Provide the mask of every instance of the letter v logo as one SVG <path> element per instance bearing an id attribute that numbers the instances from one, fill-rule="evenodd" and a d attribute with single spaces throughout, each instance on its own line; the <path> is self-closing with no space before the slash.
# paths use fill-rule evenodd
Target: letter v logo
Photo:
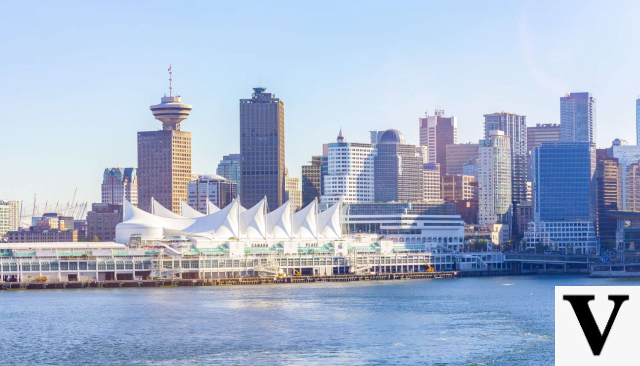
<path id="1" fill-rule="evenodd" d="M 629 295 L 609 295 L 608 299 L 614 302 L 614 307 L 603 333 L 601 333 L 589 306 L 589 302 L 596 298 L 592 295 L 564 295 L 563 300 L 568 301 L 571 305 L 577 317 L 594 356 L 599 356 L 603 348 L 616 317 L 623 303 L 629 299 Z"/>

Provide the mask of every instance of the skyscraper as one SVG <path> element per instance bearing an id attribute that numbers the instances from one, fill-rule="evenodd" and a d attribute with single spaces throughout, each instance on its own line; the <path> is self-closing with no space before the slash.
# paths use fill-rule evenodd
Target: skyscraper
<path id="1" fill-rule="evenodd" d="M 502 112 L 484 115 L 485 121 L 484 129 L 485 139 L 489 138 L 491 131 L 498 130 L 503 131 L 505 135 L 509 136 L 511 153 L 511 173 L 512 189 L 511 193 L 514 204 L 526 201 L 527 150 L 527 137 L 526 116 Z"/>
<path id="2" fill-rule="evenodd" d="M 20 203 L 17 201 L 4 201 L 0 200 L 0 237 L 4 236 L 10 231 L 17 231 L 19 227 L 20 221 Z"/>
<path id="3" fill-rule="evenodd" d="M 225 178 L 228 180 L 239 184 L 240 176 L 240 154 L 228 154 L 230 155 L 225 155 L 218 165 L 216 170 L 216 174 Z"/>
<path id="4" fill-rule="evenodd" d="M 512 198 L 511 159 L 510 137 L 501 130 L 491 130 L 487 139 L 479 141 L 478 178 L 479 224 L 483 225 L 502 224 L 506 228 L 505 233 L 502 237 L 506 239 L 510 236 L 509 228 L 511 223 L 513 202 Z"/>
<path id="5" fill-rule="evenodd" d="M 193 106 L 182 104 L 180 96 L 173 96 L 172 89 L 172 75 L 171 68 L 169 68 L 170 79 L 169 96 L 161 97 L 161 103 L 150 107 L 155 118 L 162 122 L 163 130 L 142 132 L 138 132 L 138 207 L 149 212 L 152 197 L 160 204 L 176 213 L 180 210 L 180 200 L 187 200 L 187 186 L 191 179 L 191 132 L 181 131 L 180 124 L 188 117 Z"/>
<path id="6" fill-rule="evenodd" d="M 138 202 L 138 187 L 137 168 L 106 168 L 103 174 L 103 181 L 101 185 L 101 202 L 118 205 L 123 205 L 125 200 L 129 201 L 132 205 L 137 206 Z"/>
<path id="7" fill-rule="evenodd" d="M 534 192 L 534 213 L 536 221 L 567 221 L 578 220 L 594 222 L 596 217 L 595 191 L 594 176 L 596 163 L 595 148 L 588 142 L 558 142 L 556 143 L 545 143 L 534 149 L 534 167 L 535 171 Z"/>
<path id="8" fill-rule="evenodd" d="M 433 163 L 425 163 L 423 166 L 423 201 L 437 201 L 442 199 L 441 194 L 441 177 L 439 164 Z"/>
<path id="9" fill-rule="evenodd" d="M 610 150 L 610 156 L 618 159 L 620 174 L 620 183 L 621 191 L 620 208 L 624 210 L 629 210 L 627 204 L 629 201 L 627 197 L 627 188 L 629 185 L 626 181 L 628 177 L 627 168 L 631 165 L 640 161 L 640 146 L 636 145 L 630 145 L 623 140 L 615 139 Z"/>
<path id="10" fill-rule="evenodd" d="M 601 239 L 601 243 L 615 243 L 616 237 L 617 220 L 608 214 L 608 211 L 618 210 L 620 197 L 619 167 L 618 158 L 608 157 L 607 149 L 596 149 L 596 168 L 595 172 L 596 190 L 596 223 L 595 227 L 596 233 Z"/>
<path id="11" fill-rule="evenodd" d="M 290 176 L 288 168 L 285 168 L 285 187 L 284 198 L 285 202 L 290 200 L 290 207 L 292 212 L 296 211 L 302 207 L 302 192 L 300 188 L 300 178 Z"/>
<path id="12" fill-rule="evenodd" d="M 420 142 L 420 146 L 427 146 L 427 163 L 439 163 L 442 176 L 447 172 L 446 159 L 446 146 L 457 143 L 457 117 L 444 117 L 444 110 L 436 110 L 434 116 L 429 116 L 426 112 L 424 118 L 419 118 Z"/>
<path id="13" fill-rule="evenodd" d="M 539 123 L 532 127 L 527 127 L 527 148 L 530 152 L 534 148 L 545 142 L 556 142 L 560 140 L 561 136 L 561 128 L 559 123 L 542 124 Z"/>
<path id="14" fill-rule="evenodd" d="M 209 174 L 211 175 L 200 175 L 188 184 L 188 205 L 203 214 L 210 214 L 208 201 L 220 208 L 224 208 L 234 200 L 237 196 L 237 183 L 227 179 L 219 175 Z"/>
<path id="15" fill-rule="evenodd" d="M 311 165 L 302 165 L 302 205 L 305 206 L 312 202 L 315 198 L 320 202 L 322 189 L 322 156 L 312 156 Z"/>
<path id="16" fill-rule="evenodd" d="M 584 93 L 569 93 L 560 98 L 561 130 L 561 140 L 567 142 L 586 142 L 595 143 L 596 113 L 596 101 L 590 93 L 582 92 Z"/>
<path id="17" fill-rule="evenodd" d="M 346 203 L 373 202 L 375 197 L 374 184 L 374 158 L 376 154 L 376 150 L 373 144 L 363 143 L 347 142 L 341 129 L 336 142 L 327 144 L 327 156 L 322 158 L 321 175 L 326 164 L 326 172 L 323 177 L 321 202 L 329 206 L 341 200 Z"/>
<path id="18" fill-rule="evenodd" d="M 266 196 L 269 207 L 274 208 L 282 206 L 284 194 L 285 157 L 284 103 L 273 94 L 265 93 L 266 87 L 255 87 L 251 99 L 240 99 L 240 149 L 241 161 L 240 188 L 242 205 L 246 207 L 252 207 Z"/>
<path id="19" fill-rule="evenodd" d="M 446 175 L 456 175 L 463 174 L 463 167 L 473 159 L 477 159 L 478 155 L 478 144 L 468 143 L 464 144 L 451 144 L 446 146 Z"/>
<path id="20" fill-rule="evenodd" d="M 637 99 L 636 100 L 636 127 L 637 141 L 637 145 L 640 145 L 640 98 L 639 98 Z"/>
<path id="21" fill-rule="evenodd" d="M 376 146 L 377 152 L 374 161 L 375 189 L 375 202 L 415 202 L 423 200 L 423 167 L 425 160 L 425 148 L 407 144 L 403 135 L 398 130 L 390 129 L 385 132 Z"/>

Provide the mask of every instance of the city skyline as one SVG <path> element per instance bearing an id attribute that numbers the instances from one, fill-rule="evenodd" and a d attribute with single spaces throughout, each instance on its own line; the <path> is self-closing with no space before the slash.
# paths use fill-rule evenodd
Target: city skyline
<path id="1" fill-rule="evenodd" d="M 401 13 L 382 4 L 373 4 L 369 10 L 355 4 L 340 4 L 345 14 L 336 14 L 324 8 L 289 9 L 284 16 L 288 22 L 259 22 L 265 15 L 276 16 L 281 7 L 270 9 L 263 4 L 249 10 L 243 25 L 231 24 L 241 16 L 230 4 L 215 10 L 206 4 L 194 4 L 191 9 L 157 8 L 137 19 L 127 13 L 148 8 L 140 4 L 110 5 L 100 4 L 91 9 L 74 9 L 63 5 L 19 8 L 0 28 L 15 37 L 3 41 L 8 56 L 4 63 L 2 97 L 13 105 L 4 118 L 7 133 L 18 138 L 4 140 L 0 152 L 7 157 L 17 152 L 22 158 L 3 160 L 2 172 L 10 172 L 0 184 L 4 199 L 30 202 L 37 193 L 39 202 L 70 201 L 77 185 L 78 201 L 99 202 L 103 168 L 136 166 L 136 132 L 158 129 L 147 107 L 168 89 L 166 69 L 171 62 L 175 71 L 174 90 L 196 108 L 186 127 L 193 135 L 193 173 L 214 173 L 221 156 L 239 152 L 237 100 L 245 97 L 259 82 L 287 102 L 287 165 L 293 177 L 301 177 L 300 169 L 311 157 L 322 153 L 322 144 L 333 142 L 340 125 L 351 142 L 367 143 L 369 130 L 398 129 L 410 144 L 418 145 L 418 119 L 439 104 L 449 115 L 458 117 L 458 143 L 475 142 L 482 136 L 482 114 L 513 110 L 527 116 L 528 125 L 560 122 L 559 98 L 569 92 L 590 92 L 598 101 L 597 147 L 609 147 L 614 137 L 634 142 L 635 124 L 635 100 L 639 91 L 630 67 L 640 59 L 639 52 L 624 47 L 634 39 L 630 5 L 600 9 L 587 2 L 576 15 L 562 14 L 571 4 L 539 5 L 525 2 L 503 5 L 467 4 L 468 13 L 455 5 L 406 3 Z M 474 34 L 465 29 L 431 33 L 414 23 L 425 15 L 440 11 L 458 14 L 459 23 L 496 11 L 516 18 L 502 25 L 509 30 L 487 27 Z M 242 38 L 266 26 L 271 27 L 283 43 L 274 50 L 262 44 L 251 50 L 242 49 Z M 597 16 L 604 20 L 617 18 L 616 40 L 603 42 L 613 32 L 599 23 L 587 30 L 587 44 L 574 33 Z M 158 50 L 158 42 L 185 41 L 189 52 L 177 53 L 171 48 Z M 58 25 L 71 18 L 88 28 L 84 35 L 76 34 L 76 28 Z M 547 31 L 536 26 L 547 17 L 566 21 L 564 25 L 551 24 Z M 426 61 L 423 56 L 433 52 L 449 52 L 450 57 Z M 55 160 L 78 163 L 61 174 Z M 283 33 L 291 22 L 302 28 L 301 34 Z M 27 26 L 45 31 L 39 39 L 31 38 Z M 331 19 L 334 28 L 322 31 L 313 28 Z M 365 25 L 366 21 L 388 19 L 387 25 Z M 149 27 L 131 35 L 137 25 L 134 18 Z M 575 62 L 588 55 L 588 67 L 575 66 Z M 503 57 L 485 60 L 499 47 Z M 105 21 L 105 16 L 120 14 L 119 21 Z M 568 35 L 566 40 L 554 40 L 554 32 Z M 79 53 L 95 44 L 96 54 Z M 47 186 L 39 184 L 38 176 L 48 176 Z M 550 61 L 541 60 L 537 53 L 548 54 Z M 309 126 L 323 126 L 310 134 Z M 225 37 L 207 39 L 217 32 Z M 160 34 L 164 39 L 148 41 Z M 482 76 L 471 72 L 482 68 Z M 495 36 L 491 43 L 480 41 Z M 329 57 L 322 50 L 333 50 Z"/>

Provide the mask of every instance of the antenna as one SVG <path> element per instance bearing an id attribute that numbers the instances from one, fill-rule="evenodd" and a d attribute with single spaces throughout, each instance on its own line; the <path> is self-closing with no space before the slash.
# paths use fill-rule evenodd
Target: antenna
<path id="1" fill-rule="evenodd" d="M 170 93 L 170 97 L 172 97 L 172 67 L 170 63 L 170 66 L 168 70 L 169 74 L 169 80 L 170 84 L 169 89 Z"/>

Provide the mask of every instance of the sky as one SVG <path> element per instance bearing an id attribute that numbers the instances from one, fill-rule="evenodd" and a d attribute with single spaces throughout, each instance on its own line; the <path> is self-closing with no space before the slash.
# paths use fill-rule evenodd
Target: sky
<path id="1" fill-rule="evenodd" d="M 399 129 L 410 143 L 419 144 L 418 119 L 437 107 L 458 118 L 458 142 L 475 142 L 482 137 L 483 114 L 504 111 L 527 116 L 528 125 L 559 122 L 559 98 L 568 92 L 591 92 L 597 100 L 597 147 L 608 147 L 616 137 L 635 143 L 635 100 L 640 94 L 640 2 L 564 1 L 353 1 L 291 2 L 177 1 L 32 2 L 0 0 L 0 99 L 3 105 L 0 121 L 0 200 L 23 200 L 27 208 L 37 195 L 38 204 L 70 201 L 77 187 L 77 202 L 99 202 L 102 173 L 106 167 L 137 166 L 136 132 L 161 129 L 148 108 L 168 92 L 167 66 L 172 65 L 175 92 L 194 108 L 181 129 L 192 132 L 192 172 L 213 174 L 222 155 L 239 152 L 239 99 L 248 98 L 259 83 L 285 102 L 286 165 L 294 176 L 300 176 L 301 166 L 322 152 L 322 144 L 334 141 L 341 127 L 348 141 L 369 142 L 369 130 Z"/>

